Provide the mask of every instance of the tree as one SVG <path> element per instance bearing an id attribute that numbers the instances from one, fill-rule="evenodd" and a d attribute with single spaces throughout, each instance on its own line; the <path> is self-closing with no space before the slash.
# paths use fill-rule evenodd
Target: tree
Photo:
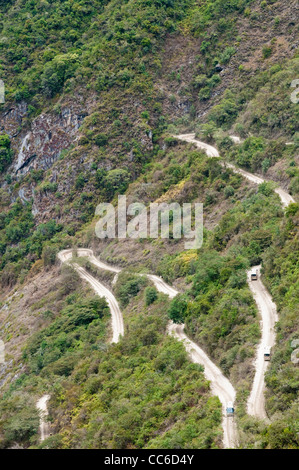
<path id="1" fill-rule="evenodd" d="M 158 295 L 157 294 L 157 290 L 153 287 L 147 287 L 145 290 L 145 302 L 147 306 L 151 304 L 156 300 Z"/>
<path id="2" fill-rule="evenodd" d="M 16 392 L 7 399 L 5 406 L 0 410 L 5 438 L 8 444 L 12 444 L 16 442 L 24 443 L 28 442 L 33 435 L 37 433 L 39 424 L 39 413 L 35 406 L 33 399 L 29 394 L 25 393 L 21 394 Z"/>
<path id="3" fill-rule="evenodd" d="M 206 123 L 202 125 L 201 129 L 203 137 L 204 138 L 209 142 L 210 142 L 213 140 L 215 132 L 217 131 L 217 126 L 212 122 L 208 123 Z"/>
<path id="4" fill-rule="evenodd" d="M 106 177 L 105 180 L 105 184 L 110 196 L 113 197 L 113 195 L 117 192 L 121 193 L 120 194 L 125 192 L 128 186 L 129 180 L 129 174 L 127 170 L 121 169 L 113 169 L 108 172 Z"/>
<path id="5" fill-rule="evenodd" d="M 183 296 L 177 295 L 172 301 L 169 308 L 167 313 L 171 320 L 175 323 L 184 323 L 185 316 L 187 308 L 187 302 Z"/>
<path id="6" fill-rule="evenodd" d="M 101 147 L 106 145 L 108 141 L 108 137 L 104 134 L 103 133 L 99 133 L 95 138 L 95 142 L 97 146 Z"/>
<path id="7" fill-rule="evenodd" d="M 72 53 L 67 54 L 62 54 L 58 55 L 51 61 L 46 63 L 41 77 L 41 87 L 44 92 L 47 96 L 52 97 L 61 90 L 63 86 L 65 81 L 73 76 L 78 65 L 78 54 Z"/>
<path id="8" fill-rule="evenodd" d="M 47 267 L 54 265 L 56 260 L 57 249 L 55 247 L 51 246 L 45 246 L 43 249 L 42 254 L 42 258 L 44 266 Z"/>
<path id="9" fill-rule="evenodd" d="M 8 135 L 4 134 L 0 136 L 0 173 L 2 173 L 11 162 L 12 158 L 12 152 L 10 148 L 10 139 Z"/>

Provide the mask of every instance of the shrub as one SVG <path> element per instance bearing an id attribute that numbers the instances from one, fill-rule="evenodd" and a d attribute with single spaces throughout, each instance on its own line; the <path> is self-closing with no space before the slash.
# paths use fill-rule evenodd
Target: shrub
<path id="1" fill-rule="evenodd" d="M 207 76 L 203 74 L 199 75 L 198 75 L 194 78 L 193 83 L 194 88 L 197 88 L 205 86 L 207 81 Z"/>
<path id="2" fill-rule="evenodd" d="M 211 91 L 210 87 L 206 86 L 198 93 L 198 98 L 202 101 L 208 100 L 211 96 Z"/>
<path id="3" fill-rule="evenodd" d="M 149 116 L 149 112 L 148 111 L 144 111 L 142 112 L 141 113 L 141 117 L 146 120 L 148 120 L 150 115 Z"/>
<path id="4" fill-rule="evenodd" d="M 132 298 L 136 296 L 139 292 L 147 283 L 146 278 L 136 275 L 125 273 L 118 276 L 118 280 L 116 286 L 116 294 L 120 301 L 121 307 L 126 307 L 129 303 Z"/>
<path id="5" fill-rule="evenodd" d="M 269 195 L 273 194 L 273 186 L 271 182 L 262 182 L 258 187 L 258 192 L 266 196 L 271 196 Z"/>
<path id="6" fill-rule="evenodd" d="M 216 123 L 220 127 L 224 125 L 227 127 L 227 125 L 231 124 L 237 115 L 238 111 L 238 107 L 234 100 L 234 96 L 229 96 L 229 98 L 224 98 L 219 105 L 214 106 L 210 114 L 210 119 Z"/>
<path id="7" fill-rule="evenodd" d="M 266 59 L 270 57 L 272 53 L 272 47 L 268 46 L 264 46 L 262 50 L 262 53 L 263 59 Z"/>
<path id="8" fill-rule="evenodd" d="M 105 134 L 101 133 L 99 133 L 95 138 L 95 142 L 97 146 L 101 147 L 106 146 L 106 145 L 108 142 L 108 138 Z"/>
<path id="9" fill-rule="evenodd" d="M 145 290 L 145 303 L 147 306 L 153 303 L 157 298 L 158 294 L 157 295 L 157 290 L 153 287 L 147 287 Z"/>
<path id="10" fill-rule="evenodd" d="M 226 186 L 224 190 L 225 199 L 226 198 L 233 196 L 235 192 L 233 187 L 229 185 L 230 186 Z"/>
<path id="11" fill-rule="evenodd" d="M 58 55 L 51 61 L 45 64 L 43 72 L 41 76 L 41 87 L 46 96 L 52 97 L 59 92 L 62 88 L 66 80 L 74 75 L 76 69 L 78 65 L 78 55 L 73 53 L 65 54 Z"/>
<path id="12" fill-rule="evenodd" d="M 77 177 L 75 183 L 75 187 L 76 189 L 80 189 L 84 187 L 85 183 L 85 177 L 83 173 L 80 173 Z"/>
<path id="13" fill-rule="evenodd" d="M 220 63 L 225 64 L 227 64 L 230 60 L 232 56 L 236 53 L 236 49 L 233 47 L 230 46 L 226 47 L 222 54 L 220 56 Z"/>
<path id="14" fill-rule="evenodd" d="M 188 304 L 185 298 L 181 295 L 177 295 L 171 302 L 170 306 L 167 313 L 168 313 L 169 318 L 175 323 L 184 323 L 185 316 L 187 309 Z"/>
<path id="15" fill-rule="evenodd" d="M 29 409 L 27 403 L 26 406 L 23 410 L 18 410 L 4 427 L 5 437 L 8 441 L 13 442 L 25 442 L 29 440 L 31 436 L 37 433 L 39 424 L 39 418 L 37 410 L 32 406 Z"/>
<path id="16" fill-rule="evenodd" d="M 263 173 L 266 173 L 270 167 L 271 166 L 271 162 L 270 159 L 267 158 L 263 160 L 262 163 L 262 169 Z"/>
<path id="17" fill-rule="evenodd" d="M 4 134 L 0 135 L 0 173 L 2 173 L 12 161 L 12 152 L 10 148 L 10 139 L 8 135 Z"/>
<path id="18" fill-rule="evenodd" d="M 291 203 L 287 206 L 286 211 L 286 215 L 287 217 L 294 216 L 299 210 L 299 204 L 297 203 Z"/>
<path id="19" fill-rule="evenodd" d="M 120 194 L 125 192 L 128 186 L 130 177 L 128 171 L 123 169 L 115 169 L 108 171 L 104 181 L 105 181 L 105 185 L 110 196 L 112 197 L 115 193 L 115 192 L 119 192 Z"/>
<path id="20" fill-rule="evenodd" d="M 43 249 L 42 254 L 42 258 L 44 266 L 47 267 L 54 265 L 56 261 L 56 256 L 58 251 L 55 247 L 51 246 L 45 246 Z"/>

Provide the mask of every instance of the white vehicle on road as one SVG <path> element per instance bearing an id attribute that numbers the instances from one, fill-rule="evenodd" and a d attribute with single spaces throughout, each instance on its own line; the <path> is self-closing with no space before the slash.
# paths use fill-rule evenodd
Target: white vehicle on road
<path id="1" fill-rule="evenodd" d="M 228 402 L 226 407 L 226 411 L 227 417 L 233 417 L 234 415 L 234 406 L 233 402 Z"/>
<path id="2" fill-rule="evenodd" d="M 264 360 L 266 361 L 270 361 L 271 355 L 271 348 L 270 346 L 266 346 L 265 348 L 264 346 Z"/>

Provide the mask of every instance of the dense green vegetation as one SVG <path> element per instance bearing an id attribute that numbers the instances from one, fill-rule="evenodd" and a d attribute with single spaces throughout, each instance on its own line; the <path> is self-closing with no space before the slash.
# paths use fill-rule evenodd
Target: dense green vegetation
<path id="1" fill-rule="evenodd" d="M 10 146 L 11 144 L 10 139 L 8 135 L 4 134 L 5 135 L 0 135 L 0 173 L 2 173 L 8 166 L 11 162 L 12 158 L 12 152 Z"/>
<path id="2" fill-rule="evenodd" d="M 148 308 L 143 306 L 144 289 L 132 298 L 128 311 L 126 334 L 119 344 L 108 347 L 105 343 L 108 314 L 105 300 L 99 298 L 89 297 L 84 300 L 73 291 L 65 297 L 65 305 L 54 319 L 50 309 L 43 313 L 51 323 L 30 338 L 23 355 L 27 373 L 20 376 L 7 393 L 1 407 L 2 448 L 16 442 L 23 445 L 36 445 L 37 412 L 32 413 L 32 404 L 24 410 L 22 406 L 22 392 L 34 393 L 46 386 L 51 393 L 50 411 L 54 433 L 40 446 L 48 448 L 137 448 L 155 446 L 157 431 L 161 437 L 159 444 L 162 448 L 179 447 L 204 448 L 219 447 L 221 408 L 218 398 L 210 398 L 209 387 L 201 367 L 190 363 L 183 345 L 166 335 L 167 316 L 166 312 L 167 296 L 159 296 Z"/>
<path id="3" fill-rule="evenodd" d="M 200 126 L 199 133 L 202 137 L 216 141 L 221 153 L 229 159 L 234 161 L 240 166 L 253 172 L 267 173 L 268 169 L 281 160 L 285 160 L 287 164 L 284 169 L 285 174 L 291 180 L 289 185 L 291 194 L 299 194 L 298 169 L 294 160 L 294 150 L 297 151 L 298 145 L 298 128 L 297 124 L 299 117 L 297 104 L 291 101 L 291 90 L 290 85 L 299 71 L 298 52 L 294 58 L 281 65 L 277 64 L 266 70 L 257 74 L 253 77 L 248 77 L 246 73 L 237 86 L 225 92 L 224 96 L 220 103 L 212 108 L 208 116 L 206 124 Z M 241 137 L 244 141 L 241 145 L 235 146 L 225 132 L 233 127 L 235 133 Z M 286 147 L 286 142 L 293 144 Z"/>
<path id="4" fill-rule="evenodd" d="M 233 15 L 243 13 L 246 7 L 253 0 L 209 1 L 195 6 L 193 0 L 164 0 L 149 2 L 145 0 L 132 0 L 122 4 L 119 0 L 79 0 L 75 2 L 55 0 L 50 2 L 29 0 L 20 3 L 17 14 L 9 4 L 2 4 L 2 34 L 4 39 L 1 43 L 4 59 L 2 65 L 4 79 L 10 82 L 9 97 L 19 100 L 25 99 L 30 101 L 35 109 L 45 102 L 46 98 L 54 96 L 64 88 L 70 92 L 79 85 L 93 84 L 98 91 L 106 90 L 114 86 L 121 87 L 133 86 L 136 91 L 144 90 L 148 78 L 147 65 L 151 64 L 159 69 L 161 65 L 158 59 L 157 49 L 167 34 L 177 30 L 180 20 L 185 19 L 185 25 L 193 35 L 202 38 L 201 51 L 207 63 L 211 63 L 214 53 L 214 63 L 220 62 L 226 64 L 235 51 L 232 47 L 223 48 L 217 56 L 221 36 L 235 33 L 234 21 L 230 20 Z M 216 32 L 205 32 L 216 23 L 218 27 Z"/>
<path id="5" fill-rule="evenodd" d="M 19 199 L 13 204 L 12 204 L 9 211 L 4 211 L 0 213 L 0 231 L 1 277 L 1 282 L 3 286 L 14 284 L 20 276 L 22 280 L 28 272 L 33 262 L 41 257 L 43 253 L 43 248 L 50 239 L 55 243 L 55 236 L 62 231 L 62 225 L 57 223 L 53 219 L 46 222 L 35 227 L 34 220 L 32 213 L 32 206 L 29 202 L 24 204 Z M 45 265 L 49 262 L 44 257 Z M 50 247 L 44 249 L 49 252 Z M 55 259 L 54 255 L 54 260 L 50 261 L 50 265 Z"/>
<path id="6" fill-rule="evenodd" d="M 17 100 L 27 99 L 36 108 L 45 102 L 46 98 L 53 97 L 65 87 L 67 91 L 71 91 L 79 85 L 86 86 L 86 78 L 99 91 L 108 89 L 112 86 L 125 87 L 133 83 L 136 87 L 144 85 L 137 78 L 143 76 L 146 80 L 146 72 L 142 58 L 155 51 L 157 44 L 166 33 L 175 27 L 173 19 L 178 20 L 184 15 L 184 11 L 191 2 L 184 0 L 173 2 L 147 2 L 143 0 L 133 1 L 122 4 L 118 1 L 104 1 L 100 0 L 71 2 L 51 1 L 51 9 L 47 1 L 30 1 L 23 1 L 17 16 L 12 12 L 2 25 L 5 41 L 1 43 L 5 53 L 4 78 L 11 81 L 10 95 Z"/>
<path id="7" fill-rule="evenodd" d="M 105 300 L 97 297 L 85 302 L 72 304 L 61 311 L 61 316 L 57 319 L 47 328 L 33 335 L 24 353 L 24 358 L 28 358 L 29 368 L 34 372 L 49 376 L 51 374 L 68 376 L 73 369 L 74 365 L 78 360 L 77 354 L 82 357 L 91 352 L 84 348 L 85 343 L 89 344 L 91 351 L 97 349 L 103 340 L 103 323 L 100 319 L 108 315 L 108 308 Z"/>
<path id="8" fill-rule="evenodd" d="M 231 380 L 237 391 L 237 417 L 241 447 L 278 448 L 298 448 L 298 368 L 291 362 L 292 340 L 298 339 L 299 252 L 298 241 L 298 203 L 284 210 L 271 182 L 254 186 L 203 153 L 177 141 L 173 134 L 194 131 L 204 140 L 216 144 L 224 159 L 282 184 L 297 199 L 299 192 L 298 154 L 298 105 L 290 101 L 290 82 L 298 76 L 298 54 L 293 46 L 296 26 L 281 14 L 281 2 L 286 9 L 286 2 L 243 0 L 109 0 L 13 0 L 0 2 L 0 71 L 6 87 L 6 103 L 0 105 L 1 117 L 6 117 L 13 106 L 26 107 L 25 116 L 12 135 L 0 134 L 0 277 L 3 294 L 3 319 L 8 295 L 29 295 L 26 289 L 38 274 L 57 272 L 56 255 L 60 249 L 79 246 L 99 247 L 93 228 L 95 208 L 99 202 L 115 202 L 120 193 L 148 204 L 159 199 L 169 202 L 203 202 L 205 216 L 204 243 L 202 249 L 185 251 L 180 240 L 137 240 L 129 248 L 121 242 L 101 245 L 104 258 L 129 269 L 119 275 L 114 290 L 124 314 L 125 334 L 118 345 L 108 345 L 110 316 L 106 302 L 85 290 L 73 269 L 63 267 L 61 284 L 33 307 L 25 306 L 39 321 L 24 343 L 17 359 L 9 367 L 21 367 L 21 374 L 13 374 L 1 392 L 0 417 L 0 447 L 38 447 L 38 416 L 34 400 L 47 390 L 52 396 L 49 404 L 53 435 L 39 447 L 54 448 L 221 448 L 221 408 L 218 398 L 212 396 L 201 367 L 190 363 L 183 345 L 166 335 L 167 320 L 186 323 L 186 332 L 199 344 Z M 254 355 L 260 336 L 259 315 L 246 282 L 246 269 L 261 262 L 264 281 L 278 307 L 277 343 L 266 377 L 266 405 L 271 424 L 247 417 L 245 404 L 252 384 Z M 22 175 L 13 169 L 20 140 L 41 113 L 61 117 L 63 107 L 82 106 L 83 121 L 75 143 L 63 151 L 48 171 L 38 165 Z M 140 272 L 155 272 L 184 292 L 171 301 L 161 294 L 142 276 L 133 273 L 135 268 Z M 84 267 L 112 288 L 112 277 L 83 260 Z M 260 30 L 255 41 L 248 38 L 248 27 Z M 228 135 L 237 134 L 243 141 L 236 146 Z M 264 38 L 265 22 L 273 35 Z M 6 335 L 6 342 L 16 340 L 14 332 Z"/>
<path id="9" fill-rule="evenodd" d="M 79 363 L 70 379 L 65 381 L 54 393 L 52 405 L 54 421 L 60 436 L 60 447 L 136 448 L 151 446 L 157 431 L 165 437 L 162 446 L 167 448 L 169 444 L 166 428 L 176 426 L 177 430 L 172 432 L 172 443 L 176 446 L 186 446 L 207 448 L 217 446 L 220 420 L 220 405 L 218 400 L 209 398 L 207 385 L 200 366 L 190 364 L 183 347 L 165 334 L 167 318 L 165 311 L 166 298 L 162 296 L 147 310 L 139 306 L 138 299 L 143 303 L 143 291 L 132 301 L 126 317 L 126 335 L 119 344 L 114 346 L 107 351 L 96 352 Z M 70 426 L 61 427 L 60 413 L 70 418 Z M 69 406 L 70 396 L 74 405 Z M 192 434 L 193 442 L 188 441 Z M 136 314 L 130 313 L 137 308 Z M 51 447 L 52 437 L 48 441 Z M 76 431 L 71 430 L 75 425 Z"/>
<path id="10" fill-rule="evenodd" d="M 215 230 L 207 235 L 205 246 L 199 250 L 198 257 L 192 257 L 183 261 L 185 255 L 166 256 L 160 264 L 158 270 L 161 275 L 169 280 L 185 275 L 192 284 L 187 296 L 175 298 L 168 314 L 174 321 L 186 323 L 187 330 L 207 352 L 239 386 L 244 378 L 245 389 L 249 385 L 246 381 L 248 358 L 253 359 L 255 352 L 255 348 L 260 336 L 256 308 L 246 282 L 246 269 L 261 262 L 267 250 L 274 242 L 283 219 L 279 201 L 270 188 L 260 185 L 258 193 L 254 192 L 242 202 L 237 203 L 223 216 Z"/>

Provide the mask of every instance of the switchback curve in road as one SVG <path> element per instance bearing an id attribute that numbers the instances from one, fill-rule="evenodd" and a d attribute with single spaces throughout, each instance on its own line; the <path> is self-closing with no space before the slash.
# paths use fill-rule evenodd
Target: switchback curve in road
<path id="1" fill-rule="evenodd" d="M 277 320 L 276 307 L 261 281 L 254 281 L 255 285 L 249 284 L 262 316 L 262 339 L 258 351 L 255 365 L 256 371 L 254 381 L 247 408 L 248 413 L 256 416 L 266 418 L 264 402 L 264 375 L 267 368 L 267 363 L 262 356 L 264 345 L 273 346 L 275 342 L 274 324 Z M 237 443 L 237 436 L 235 423 L 232 419 L 225 416 L 225 408 L 228 401 L 235 402 L 236 392 L 229 381 L 198 345 L 191 341 L 184 333 L 184 325 L 178 325 L 170 322 L 168 326 L 168 332 L 184 343 L 192 361 L 204 365 L 206 377 L 210 380 L 213 393 L 218 395 L 223 407 L 223 418 L 222 423 L 224 431 L 223 443 L 225 447 L 235 447 Z M 84 269 L 75 263 L 74 266 L 80 277 L 88 281 L 97 294 L 106 298 L 111 311 L 113 336 L 111 342 L 118 342 L 119 336 L 124 334 L 123 318 L 116 299 L 111 292 Z M 209 157 L 220 157 L 219 152 L 215 147 L 195 139 L 195 134 L 182 134 L 175 137 L 183 141 L 194 143 L 206 152 Z M 94 264 L 101 269 L 107 270 L 118 274 L 121 269 L 102 262 L 95 257 L 92 250 L 80 248 L 77 256 L 86 256 Z M 44 418 L 47 413 L 47 402 L 50 395 L 45 395 L 35 404 L 42 413 L 40 426 L 41 434 L 41 440 L 45 440 L 47 423 Z M 155 285 L 157 290 L 166 294 L 173 298 L 179 292 L 164 282 L 162 278 L 154 275 L 147 276 Z M 241 169 L 230 163 L 221 162 L 222 166 L 227 166 L 237 173 L 257 184 L 261 184 L 265 179 Z M 284 207 L 295 201 L 288 193 L 281 188 L 276 188 L 275 192 L 279 195 Z M 63 262 L 67 262 L 73 257 L 73 249 L 60 251 L 58 258 Z M 237 137 L 232 136 L 235 143 L 240 143 Z"/>
<path id="2" fill-rule="evenodd" d="M 206 151 L 207 155 L 210 157 L 220 157 L 218 150 L 213 146 L 200 141 L 195 138 L 195 133 L 191 134 L 183 134 L 175 136 L 174 137 L 182 141 L 193 143 L 199 148 Z M 259 184 L 268 181 L 260 176 L 250 173 L 242 169 L 235 166 L 234 164 L 221 161 L 221 166 L 227 167 L 231 169 L 236 173 L 241 175 L 250 181 Z M 283 207 L 287 207 L 290 203 L 294 203 L 295 201 L 293 197 L 280 187 L 273 189 L 279 196 L 281 200 Z M 241 143 L 237 141 L 236 136 L 232 136 L 235 143 Z"/>
<path id="3" fill-rule="evenodd" d="M 192 361 L 204 366 L 206 378 L 211 382 L 211 389 L 212 393 L 218 396 L 222 404 L 223 411 L 222 424 L 224 433 L 223 440 L 223 444 L 225 448 L 234 448 L 237 444 L 237 433 L 234 418 L 226 416 L 226 406 L 228 402 L 234 402 L 236 394 L 232 385 L 226 377 L 222 373 L 218 367 L 213 363 L 202 349 L 188 338 L 184 332 L 184 325 L 177 325 L 170 322 L 167 330 L 168 334 L 175 336 L 179 341 L 183 341 L 185 347 Z M 88 257 L 89 261 L 102 269 L 107 269 L 113 272 L 118 273 L 122 270 L 117 267 L 109 265 L 97 259 L 94 255 L 92 250 L 79 247 L 76 251 L 78 256 Z M 168 295 L 170 298 L 174 298 L 179 292 L 175 289 L 167 284 L 162 278 L 156 275 L 148 274 L 147 276 L 154 284 L 158 291 Z M 81 277 L 89 282 L 93 286 L 101 284 L 82 268 L 75 264 L 74 266 Z M 64 250 L 57 255 L 62 262 L 68 262 L 72 257 L 73 249 Z M 103 288 L 114 298 L 113 294 L 101 285 L 101 290 L 96 292 L 103 296 Z M 109 298 L 106 291 L 105 297 Z M 113 333 L 115 328 L 112 323 Z"/>
<path id="4" fill-rule="evenodd" d="M 118 343 L 120 336 L 124 336 L 124 327 L 122 314 L 117 301 L 114 296 L 105 286 L 92 276 L 83 268 L 74 262 L 73 266 L 81 278 L 87 281 L 98 295 L 105 298 L 107 301 L 110 309 L 112 321 L 112 334 L 111 343 Z M 44 441 L 49 435 L 49 426 L 46 420 L 46 417 L 48 413 L 47 406 L 47 401 L 49 400 L 50 396 L 46 394 L 41 397 L 36 403 L 36 407 L 40 412 L 40 442 Z M 120 269 L 106 264 L 98 260 L 93 254 L 92 250 L 86 249 L 78 249 L 78 256 L 85 256 L 89 258 L 91 262 L 100 268 L 117 273 L 119 273 Z M 58 253 L 58 257 L 62 263 L 70 261 L 73 255 L 73 249 L 67 249 L 69 250 L 64 250 Z"/>
<path id="5" fill-rule="evenodd" d="M 117 301 L 113 294 L 100 282 L 96 279 L 82 267 L 75 263 L 73 266 L 81 278 L 86 280 L 98 295 L 106 299 L 110 308 L 112 323 L 112 336 L 111 343 L 116 343 L 119 341 L 119 337 L 124 335 L 124 326 L 122 314 Z M 78 249 L 77 252 L 78 256 L 88 257 L 92 263 L 101 268 L 107 270 L 118 273 L 121 270 L 113 267 L 101 262 L 94 257 L 92 250 L 86 249 Z M 58 256 L 61 262 L 69 262 L 73 255 L 73 250 L 71 249 L 59 251 Z"/>

